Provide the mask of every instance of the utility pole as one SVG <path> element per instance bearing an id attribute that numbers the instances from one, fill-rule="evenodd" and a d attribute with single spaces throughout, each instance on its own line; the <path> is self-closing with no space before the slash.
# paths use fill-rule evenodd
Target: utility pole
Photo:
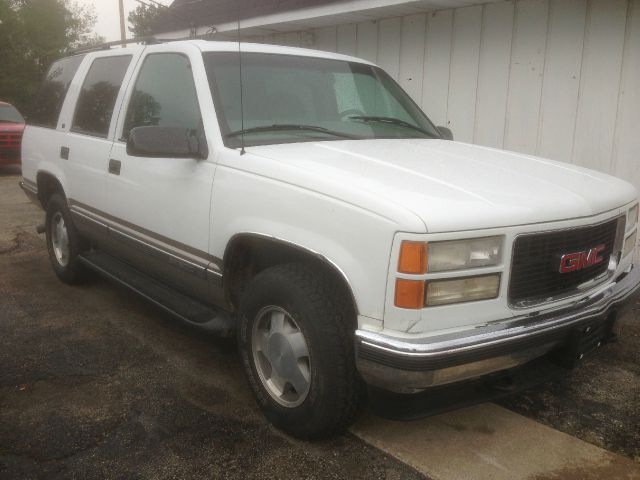
<path id="1" fill-rule="evenodd" d="M 120 25 L 121 37 L 121 41 L 125 42 L 126 40 L 125 20 L 124 7 L 124 0 L 119 0 L 119 5 Z M 127 45 L 123 45 L 124 48 Z"/>

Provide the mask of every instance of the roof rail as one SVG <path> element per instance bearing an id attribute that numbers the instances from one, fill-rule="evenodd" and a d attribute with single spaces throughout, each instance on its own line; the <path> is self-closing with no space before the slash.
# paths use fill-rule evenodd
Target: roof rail
<path id="1" fill-rule="evenodd" d="M 108 42 L 84 48 L 81 48 L 73 51 L 72 54 L 80 54 L 98 51 L 111 49 L 112 47 L 131 44 L 138 43 L 144 44 L 146 45 L 160 43 L 164 43 L 166 40 L 159 40 L 154 37 L 150 36 L 151 37 L 140 37 L 131 39 Z"/>
<path id="2" fill-rule="evenodd" d="M 176 38 L 158 38 L 153 36 L 141 37 L 131 39 L 114 41 L 95 45 L 90 47 L 82 48 L 73 51 L 70 53 L 74 55 L 112 49 L 110 47 L 132 44 L 142 44 L 147 45 L 167 43 L 189 40 L 212 40 L 212 38 L 217 32 L 214 30 L 203 34 Z"/>

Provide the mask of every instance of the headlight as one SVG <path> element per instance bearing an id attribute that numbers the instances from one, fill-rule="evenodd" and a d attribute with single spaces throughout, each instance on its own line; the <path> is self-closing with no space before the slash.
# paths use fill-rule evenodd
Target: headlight
<path id="1" fill-rule="evenodd" d="M 426 306 L 433 306 L 497 298 L 499 292 L 500 280 L 500 274 L 491 274 L 482 276 L 432 281 L 427 282 L 426 300 L 425 301 Z"/>
<path id="2" fill-rule="evenodd" d="M 498 265 L 501 261 L 502 251 L 503 237 L 499 236 L 463 240 L 432 242 L 428 243 L 428 265 L 427 269 L 428 273 L 492 266 Z"/>
<path id="3" fill-rule="evenodd" d="M 626 226 L 627 231 L 629 231 L 638 223 L 639 205 L 637 204 L 629 210 L 627 218 L 627 228 Z"/>
<path id="4" fill-rule="evenodd" d="M 626 237 L 624 245 L 623 256 L 622 258 L 626 258 L 627 256 L 633 252 L 636 244 L 637 236 L 637 230 L 632 233 L 632 234 L 627 237 Z"/>

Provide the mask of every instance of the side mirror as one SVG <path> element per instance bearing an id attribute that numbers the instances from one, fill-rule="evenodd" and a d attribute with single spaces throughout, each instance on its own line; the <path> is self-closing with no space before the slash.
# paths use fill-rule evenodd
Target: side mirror
<path id="1" fill-rule="evenodd" d="M 436 127 L 443 139 L 448 140 L 454 140 L 453 134 L 451 130 L 447 127 L 442 126 L 438 126 Z"/>
<path id="2" fill-rule="evenodd" d="M 208 155 L 208 151 L 204 135 L 195 130 L 173 127 L 146 126 L 133 128 L 130 133 L 127 143 L 127 153 L 133 156 L 148 157 L 171 158 L 184 158 L 205 159 Z"/>

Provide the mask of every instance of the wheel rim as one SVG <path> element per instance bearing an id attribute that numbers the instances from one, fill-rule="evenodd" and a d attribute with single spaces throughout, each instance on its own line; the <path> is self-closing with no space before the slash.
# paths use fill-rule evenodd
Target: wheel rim
<path id="1" fill-rule="evenodd" d="M 296 407 L 303 403 L 309 393 L 311 374 L 310 356 L 306 339 L 300 328 L 291 315 L 281 308 L 274 306 L 264 307 L 257 315 L 252 329 L 252 350 L 255 367 L 263 385 L 271 397 L 281 405 L 290 408 Z"/>
<path id="2" fill-rule="evenodd" d="M 53 251 L 56 259 L 60 266 L 66 267 L 69 261 L 69 241 L 68 234 L 64 219 L 60 212 L 56 212 L 52 218 L 51 223 L 51 238 Z"/>

